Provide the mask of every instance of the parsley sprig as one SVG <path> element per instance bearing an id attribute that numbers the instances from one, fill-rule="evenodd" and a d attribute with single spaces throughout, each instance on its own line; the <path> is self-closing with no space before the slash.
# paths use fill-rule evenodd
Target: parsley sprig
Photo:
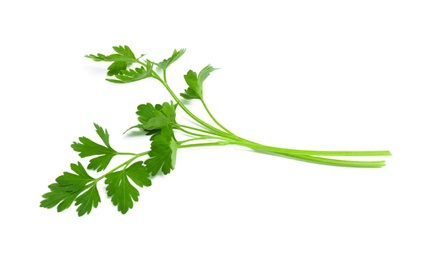
<path id="1" fill-rule="evenodd" d="M 223 125 L 213 116 L 204 99 L 203 92 L 203 83 L 217 68 L 208 65 L 198 72 L 190 70 L 184 75 L 184 79 L 188 86 L 180 96 L 183 100 L 199 100 L 215 125 L 209 124 L 191 112 L 171 88 L 167 80 L 167 69 L 185 53 L 185 49 L 175 50 L 170 57 L 159 62 L 155 62 L 145 58 L 144 53 L 137 58 L 128 46 L 115 46 L 113 54 L 108 55 L 100 54 L 92 54 L 85 56 L 97 62 L 110 62 L 107 73 L 109 82 L 123 84 L 139 81 L 148 78 L 152 78 L 158 81 L 168 92 L 174 101 L 155 104 L 148 103 L 139 105 L 136 112 L 138 123 L 127 130 L 137 130 L 150 136 L 151 145 L 150 150 L 136 153 L 128 152 L 117 152 L 110 144 L 108 131 L 94 123 L 96 133 L 101 140 L 101 144 L 83 136 L 71 145 L 72 149 L 78 153 L 81 158 L 90 158 L 86 167 L 80 162 L 71 164 L 71 172 L 65 172 L 54 181 L 57 181 L 47 187 L 51 190 L 43 196 L 40 206 L 46 208 L 56 208 L 60 212 L 75 204 L 79 216 L 89 214 L 101 201 L 97 185 L 102 180 L 106 185 L 106 191 L 112 202 L 123 215 L 131 209 L 140 196 L 139 189 L 151 186 L 151 179 L 159 173 L 168 174 L 175 168 L 178 149 L 212 146 L 236 145 L 249 148 L 256 151 L 314 163 L 336 166 L 374 168 L 385 166 L 385 161 L 344 160 L 329 158 L 329 156 L 387 156 L 391 153 L 385 150 L 379 151 L 329 151 L 303 150 L 284 148 L 265 145 L 245 139 L 233 133 Z M 182 110 L 193 120 L 193 125 L 178 124 L 176 117 L 178 108 Z M 115 156 L 125 156 L 130 158 L 107 171 L 109 165 Z M 104 173 L 96 178 L 92 177 L 86 170 Z M 182 140 L 176 139 L 176 133 L 180 133 L 189 138 Z"/>

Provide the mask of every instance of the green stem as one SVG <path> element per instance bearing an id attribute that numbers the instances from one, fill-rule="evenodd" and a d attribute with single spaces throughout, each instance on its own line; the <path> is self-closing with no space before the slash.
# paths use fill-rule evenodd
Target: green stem
<path id="1" fill-rule="evenodd" d="M 187 130 L 183 128 L 178 126 L 176 129 L 185 133 L 189 135 L 201 137 L 206 136 L 206 135 L 201 134 L 192 132 Z M 212 135 L 211 137 L 213 137 Z"/>
<path id="2" fill-rule="evenodd" d="M 166 69 L 164 69 L 163 72 L 163 82 L 164 82 L 168 85 L 166 73 Z"/>
<path id="3" fill-rule="evenodd" d="M 289 154 L 283 153 L 275 153 L 273 154 L 282 155 L 291 158 L 314 163 L 329 165 L 333 166 L 352 167 L 373 168 L 378 168 L 384 166 L 385 166 L 385 161 L 361 161 L 347 160 L 343 160 L 324 158 L 314 156 L 304 155 Z"/>
<path id="4" fill-rule="evenodd" d="M 258 149 L 265 150 L 276 153 L 285 153 L 290 154 L 307 155 L 330 156 L 388 156 L 392 154 L 387 150 L 379 151 L 330 151 L 308 150 L 303 150 L 283 148 L 276 147 L 264 145 L 245 140 L 246 141 L 236 141 L 235 144 L 245 146 L 254 149 Z"/>
<path id="5" fill-rule="evenodd" d="M 218 142 L 202 143 L 192 144 L 182 145 L 178 148 L 190 148 L 197 147 L 214 146 L 221 146 L 228 145 L 229 143 L 224 141 L 220 141 Z"/>
<path id="6" fill-rule="evenodd" d="M 308 155 L 294 154 L 278 152 L 272 152 L 268 150 L 260 149 L 254 149 L 258 152 L 262 152 L 286 157 L 298 160 L 307 161 L 305 162 L 315 163 L 333 166 L 352 167 L 373 168 L 377 168 L 385 166 L 385 161 L 364 161 L 342 160 L 332 159 L 328 158 L 324 158 Z M 222 141 L 218 141 L 220 142 L 206 143 L 193 144 L 183 145 L 179 147 L 181 148 L 203 147 L 206 146 L 222 146 L 227 145 L 232 143 Z"/>
<path id="7" fill-rule="evenodd" d="M 95 184 L 96 183 L 102 179 L 107 175 L 114 172 L 119 169 L 129 164 L 136 159 L 140 157 L 148 154 L 150 152 L 148 151 L 144 151 L 146 152 L 139 153 L 134 155 L 133 157 L 117 166 L 111 170 L 99 177 L 95 179 L 94 180 Z"/>
<path id="8" fill-rule="evenodd" d="M 137 59 L 135 62 L 140 64 L 144 67 L 146 68 L 147 67 L 147 63 L 146 65 L 145 63 L 140 61 L 140 60 Z"/>
<path id="9" fill-rule="evenodd" d="M 275 147 L 259 144 L 237 136 L 218 122 L 212 114 L 203 100 L 201 101 L 205 109 L 213 121 L 224 130 L 224 132 L 200 119 L 189 110 L 174 93 L 169 86 L 166 79 L 166 72 L 164 71 L 163 80 L 154 71 L 153 76 L 162 83 L 172 97 L 185 112 L 189 116 L 207 130 L 188 126 L 180 125 L 180 130 L 198 137 L 196 140 L 207 139 L 201 135 L 182 129 L 185 128 L 214 135 L 219 137 L 219 139 L 231 141 L 229 142 L 221 142 L 197 144 L 182 145 L 181 148 L 191 147 L 224 145 L 229 144 L 234 144 L 247 147 L 253 149 L 280 155 L 296 159 L 330 165 L 356 167 L 380 167 L 385 165 L 385 161 L 362 161 L 340 160 L 317 157 L 315 156 L 386 156 L 392 154 L 388 151 L 331 151 L 301 150 Z"/>
<path id="10" fill-rule="evenodd" d="M 214 132 L 225 134 L 227 134 L 226 133 L 212 126 L 199 118 L 190 111 L 181 101 L 175 94 L 171 89 L 166 81 L 162 79 L 159 76 L 156 72 L 153 72 L 153 77 L 162 83 L 169 93 L 176 102 L 184 111 L 187 114 L 194 120 L 206 128 Z"/>
<path id="11" fill-rule="evenodd" d="M 200 137 L 192 138 L 177 142 L 180 144 L 181 144 L 194 141 L 203 140 L 212 139 L 216 139 L 215 137 L 211 136 L 204 136 Z"/>
<path id="12" fill-rule="evenodd" d="M 296 154 L 303 155 L 308 155 L 331 156 L 388 156 L 392 154 L 388 151 L 384 150 L 385 151 L 330 151 L 308 150 L 304 150 L 283 148 L 264 145 L 241 138 L 237 136 L 229 136 L 228 134 L 224 135 L 219 135 L 215 134 L 215 135 L 219 136 L 226 140 L 233 140 L 232 143 L 238 145 L 248 147 L 254 149 L 268 150 L 268 151 L 276 153 Z M 180 127 L 211 134 L 214 134 L 206 130 L 200 129 L 195 127 L 184 125 L 180 125 Z"/>
<path id="13" fill-rule="evenodd" d="M 123 152 L 118 152 L 115 154 L 120 155 L 133 155 L 131 156 L 137 155 L 135 153 Z"/>
<path id="14" fill-rule="evenodd" d="M 197 131 L 204 133 L 206 133 L 217 136 L 222 138 L 229 139 L 229 135 L 226 133 L 221 134 L 213 132 L 199 128 L 193 127 L 192 126 L 184 125 L 179 124 L 180 128 L 179 129 L 183 131 L 183 128 L 185 128 Z M 199 134 L 194 134 L 197 135 Z M 234 140 L 233 138 L 232 140 Z"/>
<path id="15" fill-rule="evenodd" d="M 117 166 L 112 169 L 101 176 L 93 180 L 93 182 L 97 183 L 107 175 L 112 173 L 116 171 L 129 164 L 138 158 L 148 154 L 149 152 L 150 151 L 146 151 L 137 154 L 125 153 L 128 155 L 134 155 L 133 157 Z M 220 141 L 218 142 L 204 143 L 192 144 L 182 145 L 178 147 L 181 148 L 189 148 L 193 147 L 212 146 L 222 146 L 228 144 L 228 142 Z M 192 140 L 188 139 L 183 141 L 179 143 L 182 143 L 190 141 Z"/>
<path id="16" fill-rule="evenodd" d="M 208 107 L 204 101 L 205 100 L 201 99 L 201 103 L 203 104 L 204 108 L 213 121 L 220 127 L 225 131 L 233 136 L 237 136 L 225 127 L 213 116 Z"/>
<path id="17" fill-rule="evenodd" d="M 307 155 L 330 156 L 387 156 L 392 154 L 388 151 L 329 151 L 307 150 L 303 150 L 283 148 L 264 145 L 257 143 L 235 136 L 224 135 L 220 135 L 214 134 L 225 140 L 229 141 L 234 144 L 254 149 L 258 149 L 275 153 L 282 153 L 296 155 Z M 180 125 L 180 127 L 211 134 L 209 131 L 193 127 L 192 126 Z"/>

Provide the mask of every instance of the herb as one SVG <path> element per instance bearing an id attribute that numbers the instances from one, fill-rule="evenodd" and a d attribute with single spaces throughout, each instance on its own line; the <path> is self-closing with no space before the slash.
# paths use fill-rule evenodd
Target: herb
<path id="1" fill-rule="evenodd" d="M 257 143 L 238 136 L 219 123 L 208 108 L 204 100 L 203 91 L 203 82 L 217 69 L 208 64 L 198 73 L 190 69 L 184 77 L 188 86 L 180 96 L 186 100 L 198 100 L 216 125 L 211 125 L 193 114 L 172 90 L 167 80 L 167 69 L 185 53 L 185 49 L 175 50 L 169 58 L 157 63 L 146 58 L 141 54 L 138 59 L 128 46 L 113 47 L 116 53 L 110 55 L 98 54 L 85 56 L 97 62 L 112 62 L 108 69 L 109 82 L 122 84 L 138 81 L 148 78 L 152 78 L 158 81 L 169 93 L 175 102 L 165 102 L 161 104 L 142 104 L 137 107 L 138 124 L 130 127 L 127 131 L 136 129 L 150 136 L 151 146 L 150 150 L 138 153 L 119 152 L 112 148 L 107 130 L 94 123 L 95 130 L 101 141 L 100 144 L 86 137 L 81 137 L 71 145 L 72 149 L 78 153 L 81 158 L 90 157 L 89 164 L 85 168 L 82 163 L 71 164 L 72 172 L 65 172 L 57 178 L 55 183 L 48 186 L 50 191 L 43 196 L 40 206 L 46 208 L 52 208 L 56 207 L 59 212 L 68 208 L 74 203 L 77 207 L 78 216 L 90 213 L 92 209 L 97 207 L 100 201 L 97 183 L 104 180 L 108 197 L 121 213 L 125 214 L 133 205 L 137 201 L 140 194 L 137 186 L 141 188 L 151 186 L 151 179 L 159 173 L 168 174 L 176 167 L 177 150 L 193 147 L 235 145 L 246 147 L 257 151 L 314 163 L 336 166 L 375 168 L 385 166 L 385 161 L 342 160 L 327 158 L 327 156 L 390 156 L 390 151 L 329 151 L 299 150 L 275 147 Z M 179 124 L 176 120 L 176 109 L 182 109 L 193 121 L 194 125 L 187 125 Z M 110 170 L 106 169 L 115 156 L 126 156 L 130 158 Z M 94 178 L 88 174 L 86 169 L 104 173 L 100 177 Z M 181 141 L 176 138 L 175 132 L 183 133 L 189 138 Z M 142 157 L 146 157 L 145 161 L 140 161 Z"/>

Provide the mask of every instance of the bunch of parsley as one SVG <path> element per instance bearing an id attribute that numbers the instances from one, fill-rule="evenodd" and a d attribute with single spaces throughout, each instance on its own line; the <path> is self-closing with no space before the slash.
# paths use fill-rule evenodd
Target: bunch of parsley
<path id="1" fill-rule="evenodd" d="M 71 164 L 71 172 L 65 172 L 60 176 L 56 178 L 56 182 L 47 187 L 51 190 L 43 196 L 40 206 L 46 208 L 56 207 L 59 212 L 69 208 L 74 202 L 79 216 L 90 213 L 92 209 L 97 207 L 101 200 L 97 186 L 98 182 L 104 180 L 108 197 L 121 213 L 125 214 L 131 208 L 140 195 L 138 188 L 151 186 L 151 179 L 159 173 L 168 174 L 174 169 L 178 149 L 206 146 L 238 145 L 258 151 L 309 162 L 336 166 L 377 168 L 385 165 L 385 161 L 363 161 L 330 159 L 325 156 L 385 156 L 390 155 L 390 151 L 329 151 L 299 150 L 275 147 L 257 143 L 238 136 L 219 123 L 207 107 L 203 95 L 203 83 L 216 68 L 209 65 L 205 66 L 199 73 L 189 70 L 184 78 L 188 86 L 180 96 L 186 100 L 199 100 L 216 126 L 211 125 L 193 114 L 172 90 L 167 80 L 167 69 L 185 53 L 185 49 L 175 50 L 169 58 L 159 62 L 152 61 L 141 56 L 137 58 L 128 46 L 113 46 L 115 53 L 110 55 L 98 54 L 85 56 L 95 61 L 102 62 L 111 62 L 107 73 L 109 82 L 121 84 L 134 82 L 149 78 L 155 79 L 165 87 L 176 103 L 170 102 L 165 102 L 161 104 L 142 104 L 137 107 L 138 124 L 128 129 L 138 129 L 150 137 L 151 145 L 150 150 L 137 153 L 119 152 L 110 146 L 108 131 L 97 124 L 94 125 L 97 134 L 101 140 L 101 144 L 82 136 L 70 146 L 78 153 L 81 158 L 90 157 L 89 163 L 86 167 L 81 163 Z M 176 113 L 177 107 L 181 109 L 194 121 L 194 125 L 187 125 L 179 124 L 176 120 Z M 109 170 L 105 170 L 115 156 L 128 156 L 129 159 Z M 177 130 L 190 138 L 183 140 L 177 140 L 175 134 Z M 92 177 L 87 170 L 104 173 L 98 177 Z M 142 161 L 143 156 L 148 158 Z"/>

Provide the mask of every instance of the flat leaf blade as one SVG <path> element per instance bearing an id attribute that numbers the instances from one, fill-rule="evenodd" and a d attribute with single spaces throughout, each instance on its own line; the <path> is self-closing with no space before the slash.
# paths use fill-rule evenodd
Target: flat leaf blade
<path id="1" fill-rule="evenodd" d="M 169 126 L 166 127 L 160 130 L 160 132 L 152 138 L 151 149 L 149 153 L 150 158 L 145 161 L 146 166 L 149 173 L 154 177 L 160 170 L 165 174 L 169 173 L 174 169 L 176 161 L 176 156 L 177 150 L 179 146 L 173 134 L 173 129 Z"/>
<path id="2" fill-rule="evenodd" d="M 214 68 L 210 65 L 206 65 L 198 74 L 195 72 L 191 70 L 188 71 L 186 75 L 184 75 L 184 78 L 189 88 L 185 89 L 185 92 L 180 94 L 182 97 L 188 100 L 193 99 L 197 99 L 202 100 L 203 98 L 203 83 L 210 74 L 210 73 L 218 68 Z"/>
<path id="3" fill-rule="evenodd" d="M 112 202 L 122 214 L 127 213 L 129 209 L 132 209 L 135 201 L 137 201 L 140 194 L 138 190 L 133 186 L 129 180 L 129 178 L 137 185 L 141 187 L 150 186 L 150 179 L 145 167 L 143 166 L 142 162 L 136 162 L 131 165 L 127 168 L 123 170 L 111 173 L 107 175 L 105 181 L 107 193 L 110 197 Z"/>
<path id="4" fill-rule="evenodd" d="M 162 105 L 158 104 L 154 106 L 150 103 L 139 105 L 136 114 L 139 116 L 138 119 L 142 127 L 146 130 L 158 130 L 170 125 L 177 124 L 175 119 L 176 115 L 176 108 L 172 102 L 169 103 L 165 101 Z"/>
<path id="5" fill-rule="evenodd" d="M 91 212 L 92 208 L 97 208 L 98 205 L 101 201 L 97 187 L 96 183 L 94 183 L 90 185 L 90 186 L 86 191 L 82 193 L 77 197 L 75 201 L 76 201 L 75 205 L 79 207 L 77 207 L 78 216 L 83 216 L 84 214 L 88 214 Z"/>
<path id="6" fill-rule="evenodd" d="M 137 185 L 140 187 L 146 187 L 151 186 L 151 181 L 149 177 L 149 175 L 145 166 L 144 166 L 142 160 L 138 162 L 134 163 L 129 167 L 126 169 L 126 173 L 129 178 Z"/>
<path id="7" fill-rule="evenodd" d="M 173 63 L 176 61 L 185 53 L 186 49 L 181 49 L 179 50 L 175 49 L 171 57 L 167 59 L 165 59 L 161 62 L 158 63 L 157 66 L 162 69 L 165 70 Z"/>
<path id="8" fill-rule="evenodd" d="M 106 79 L 109 81 L 115 83 L 120 83 L 124 84 L 125 83 L 129 83 L 145 79 L 151 77 L 152 77 L 153 68 L 153 64 L 151 62 L 147 62 L 146 66 L 147 67 L 143 66 L 133 69 L 127 69 L 121 70 L 119 74 L 114 74 L 115 78 L 116 79 Z"/>
<path id="9" fill-rule="evenodd" d="M 40 207 L 49 208 L 57 207 L 57 211 L 60 212 L 70 207 L 74 201 L 79 206 L 77 209 L 79 216 L 90 213 L 92 207 L 96 207 L 100 201 L 100 198 L 96 187 L 96 183 L 92 177 L 88 175 L 86 171 L 80 162 L 77 164 L 71 164 L 71 168 L 74 173 L 64 172 L 64 174 L 56 178 L 56 182 L 48 186 L 50 191 L 42 195 L 43 199 L 40 203 Z"/>

